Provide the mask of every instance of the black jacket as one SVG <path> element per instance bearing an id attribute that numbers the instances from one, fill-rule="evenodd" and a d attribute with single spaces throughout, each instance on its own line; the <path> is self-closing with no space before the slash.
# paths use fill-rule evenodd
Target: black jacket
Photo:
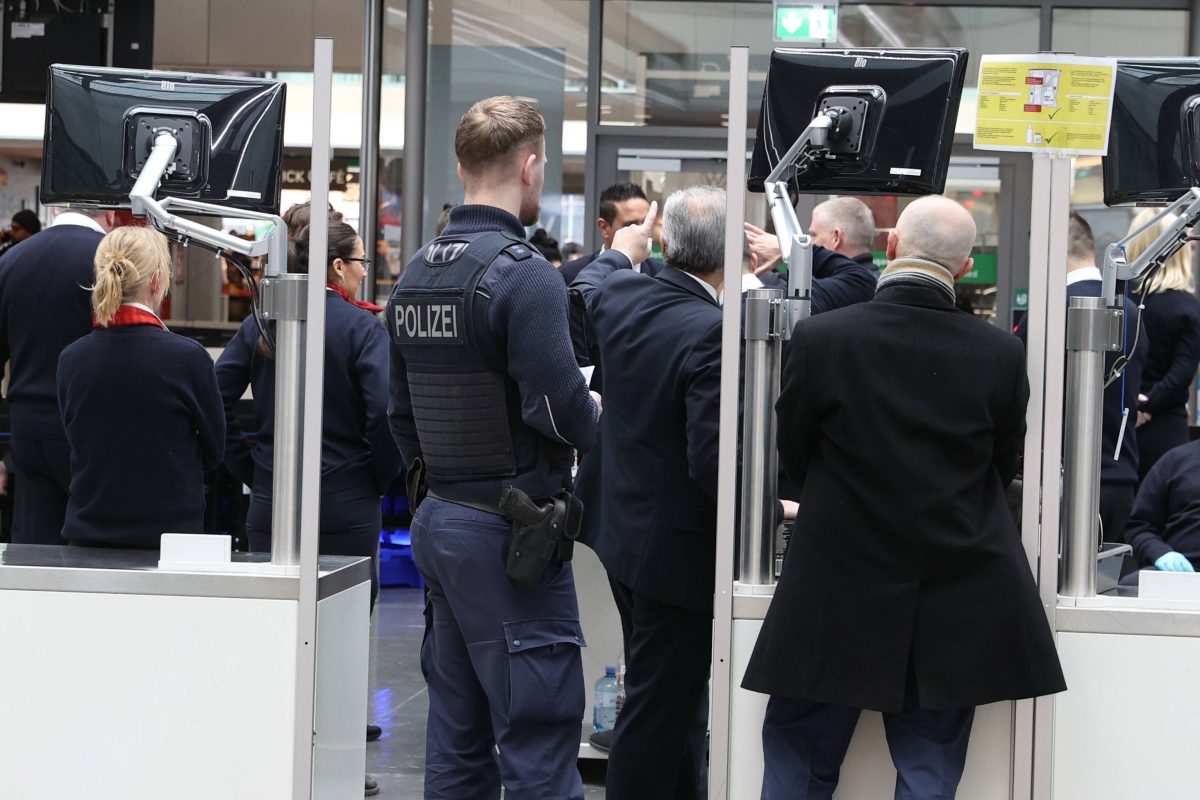
<path id="1" fill-rule="evenodd" d="M 1193 442 L 1171 449 L 1152 467 L 1139 488 L 1123 537 L 1133 548 L 1139 568 L 1152 567 L 1156 559 L 1173 550 L 1185 555 L 1195 567 L 1200 567 L 1200 442 Z"/>
<path id="2" fill-rule="evenodd" d="M 211 358 L 197 342 L 150 325 L 99 328 L 65 348 L 58 366 L 58 396 L 71 455 L 70 495 L 62 536 L 69 541 L 158 549 L 161 533 L 204 533 L 204 473 L 219 465 L 224 447 L 225 422 Z"/>
<path id="3" fill-rule="evenodd" d="M 0 261 L 0 363 L 11 362 L 7 395 L 11 416 L 11 429 L 14 436 L 38 439 L 63 439 L 64 433 L 57 402 L 56 374 L 59 358 L 66 346 L 93 331 L 90 287 L 94 281 L 94 255 L 103 235 L 90 227 L 62 223 L 39 232 L 7 251 Z"/>
<path id="4" fill-rule="evenodd" d="M 598 253 L 586 255 L 572 261 L 563 263 L 559 269 L 561 275 L 565 283 L 570 286 L 582 271 L 603 253 Z M 663 262 L 654 258 L 649 258 L 641 265 L 641 273 L 651 277 L 655 276 L 665 268 Z M 631 269 L 626 259 L 620 268 Z"/>
<path id="5" fill-rule="evenodd" d="M 1146 295 L 1144 301 L 1145 311 L 1142 318 L 1149 344 L 1141 382 L 1141 392 L 1147 396 L 1147 400 L 1139 409 L 1153 415 L 1168 413 L 1185 415 L 1189 390 L 1196 377 L 1197 367 L 1200 362 L 1200 301 L 1187 292 L 1176 289 Z"/>
<path id="6" fill-rule="evenodd" d="M 750 690 L 854 707 L 901 711 L 910 667 L 913 671 L 920 709 L 946 709 L 1059 692 L 1065 687 L 1051 634 L 1019 536 L 1005 502 L 1005 487 L 1015 474 L 1024 442 L 1028 385 L 1022 348 L 1011 336 L 953 308 L 953 301 L 935 288 L 903 283 L 881 288 L 875 300 L 799 322 L 791 344 L 778 405 L 780 457 L 787 472 L 802 488 L 799 516 L 782 575 L 742 685 Z"/>
<path id="7" fill-rule="evenodd" d="M 326 290 L 325 369 L 323 387 L 321 478 L 323 492 L 334 492 L 354 486 L 371 486 L 382 495 L 401 470 L 400 456 L 387 422 L 389 364 L 387 335 L 378 317 Z M 216 363 L 216 374 L 224 404 L 227 429 L 224 462 L 231 473 L 258 494 L 270 497 L 273 492 L 273 450 L 276 360 L 266 357 L 259 347 L 259 328 L 253 317 L 247 317 Z M 234 409 L 249 384 L 253 390 L 253 407 L 257 430 L 253 442 L 245 435 Z"/>
<path id="8" fill-rule="evenodd" d="M 612 578 L 650 598 L 707 613 L 712 613 L 715 561 L 715 536 L 721 358 L 721 308 L 694 278 L 669 266 L 655 277 L 629 271 L 627 257 L 614 252 L 602 254 L 573 283 L 585 296 L 604 372 L 603 412 L 600 423 L 602 448 L 589 454 L 577 480 L 577 491 L 584 503 L 588 538 Z"/>

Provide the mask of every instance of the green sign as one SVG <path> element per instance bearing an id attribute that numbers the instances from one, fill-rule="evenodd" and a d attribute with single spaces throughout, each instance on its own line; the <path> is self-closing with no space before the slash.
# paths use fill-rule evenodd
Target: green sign
<path id="1" fill-rule="evenodd" d="M 965 284 L 975 284 L 994 285 L 997 281 L 997 270 L 998 258 L 996 253 L 979 253 L 974 255 L 974 262 L 971 269 L 957 282 Z M 888 263 L 885 252 L 875 250 L 872 254 L 876 267 L 881 270 L 887 266 Z M 1019 290 L 1024 291 L 1027 299 L 1027 290 Z M 1018 308 L 1025 307 L 1017 305 Z"/>
<path id="2" fill-rule="evenodd" d="M 838 34 L 837 25 L 837 15 L 838 7 L 836 2 L 816 3 L 804 3 L 793 0 L 775 0 L 774 9 L 774 40 L 778 43 L 836 42 Z"/>
<path id="3" fill-rule="evenodd" d="M 1028 310 L 1029 294 L 1028 289 L 1022 288 L 1014 289 L 1013 302 L 1013 308 L 1019 310 Z"/>

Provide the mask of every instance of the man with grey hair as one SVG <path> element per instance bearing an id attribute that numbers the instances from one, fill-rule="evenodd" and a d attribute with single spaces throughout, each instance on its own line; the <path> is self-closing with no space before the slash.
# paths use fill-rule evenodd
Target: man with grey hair
<path id="1" fill-rule="evenodd" d="M 857 197 L 840 196 L 821 203 L 814 208 L 808 232 L 815 244 L 841 254 L 874 271 L 875 267 L 872 252 L 876 233 L 874 216 L 869 206 Z M 780 246 L 777 236 L 746 222 L 744 229 L 750 249 L 757 257 L 761 266 L 775 266 L 781 262 Z"/>
<path id="2" fill-rule="evenodd" d="M 612 247 L 581 271 L 572 286 L 583 294 L 603 369 L 604 412 L 600 422 L 602 446 L 589 453 L 589 476 L 581 475 L 576 488 L 585 505 L 585 536 L 606 567 L 621 618 L 627 658 L 626 701 L 617 719 L 607 772 L 607 797 L 611 800 L 638 798 L 694 800 L 705 795 L 703 714 L 710 666 L 714 579 L 722 324 L 718 295 L 722 281 L 726 201 L 723 189 L 692 187 L 674 193 L 665 202 L 663 236 L 665 268 L 654 277 L 629 270 L 629 265 L 647 258 L 655 208 L 642 224 L 617 231 Z"/>
<path id="3" fill-rule="evenodd" d="M 796 528 L 776 591 L 745 675 L 743 688 L 770 695 L 763 726 L 764 778 L 761 798 L 830 798 L 862 708 L 880 710 L 897 775 L 896 799 L 953 798 L 962 774 L 976 705 L 1056 693 L 1066 688 L 1053 640 L 1005 494 L 1023 449 L 1028 388 L 1023 348 L 1012 336 L 954 308 L 954 281 L 971 268 L 975 225 L 965 208 L 942 196 L 931 196 L 908 205 L 887 240 L 888 263 L 873 301 L 810 318 L 797 325 L 787 357 L 778 404 L 778 447 L 785 470 L 803 488 Z"/>

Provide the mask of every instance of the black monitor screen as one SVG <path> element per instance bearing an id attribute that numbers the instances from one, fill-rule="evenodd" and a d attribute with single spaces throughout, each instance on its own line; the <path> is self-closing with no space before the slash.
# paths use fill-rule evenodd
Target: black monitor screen
<path id="1" fill-rule="evenodd" d="M 763 191 L 763 181 L 831 97 L 848 95 L 847 89 L 858 89 L 857 96 L 870 97 L 862 152 L 854 157 L 817 159 L 803 169 L 792 184 L 797 191 L 844 194 L 939 194 L 944 187 L 968 54 L 963 48 L 922 50 L 856 49 L 779 49 L 772 54 L 748 182 L 751 191 Z"/>
<path id="2" fill-rule="evenodd" d="M 1197 124 L 1200 107 L 1200 59 L 1163 59 L 1118 60 L 1108 153 L 1103 162 L 1104 202 L 1109 205 L 1138 202 L 1165 203 L 1176 199 L 1191 187 L 1200 185 L 1200 166 L 1197 162 Z"/>
<path id="3" fill-rule="evenodd" d="M 163 180 L 157 196 L 177 196 L 228 207 L 278 214 L 280 199 L 285 85 L 279 81 L 196 74 L 54 65 L 49 70 L 41 202 L 47 205 L 74 205 L 112 208 L 129 207 L 129 195 L 159 131 L 170 130 L 180 144 L 172 173 Z"/>

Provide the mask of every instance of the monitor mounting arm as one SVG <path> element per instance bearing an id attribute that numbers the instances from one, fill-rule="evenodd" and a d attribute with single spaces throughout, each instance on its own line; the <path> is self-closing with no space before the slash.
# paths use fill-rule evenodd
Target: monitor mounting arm
<path id="1" fill-rule="evenodd" d="M 789 195 L 787 179 L 803 171 L 811 160 L 826 152 L 830 131 L 835 125 L 841 110 L 830 108 L 818 114 L 765 179 L 764 186 L 782 257 L 788 268 L 788 287 L 783 303 L 783 338 L 789 338 L 796 323 L 811 315 L 812 253 L 812 237 L 804 233 Z"/>
<path id="2" fill-rule="evenodd" d="M 1109 307 L 1116 306 L 1116 280 L 1139 280 L 1173 256 L 1188 241 L 1187 230 L 1200 222 L 1200 188 L 1193 187 L 1140 228 L 1106 248 L 1102 274 L 1102 296 Z M 1125 248 L 1129 242 L 1173 213 L 1176 217 L 1148 248 L 1130 263 L 1127 258 Z"/>
<path id="3" fill-rule="evenodd" d="M 130 193 L 131 209 L 135 216 L 148 216 L 158 228 L 170 230 L 219 250 L 225 250 L 248 257 L 267 256 L 266 274 L 271 276 L 286 272 L 287 244 L 287 228 L 281 217 L 242 209 L 236 209 L 175 197 L 167 197 L 160 200 L 155 197 L 161 181 L 170 173 L 178 146 L 177 138 L 166 130 L 158 130 L 151 152 Z M 213 216 L 271 222 L 274 228 L 266 239 L 251 242 L 205 226 L 170 212 L 174 209 Z"/>

